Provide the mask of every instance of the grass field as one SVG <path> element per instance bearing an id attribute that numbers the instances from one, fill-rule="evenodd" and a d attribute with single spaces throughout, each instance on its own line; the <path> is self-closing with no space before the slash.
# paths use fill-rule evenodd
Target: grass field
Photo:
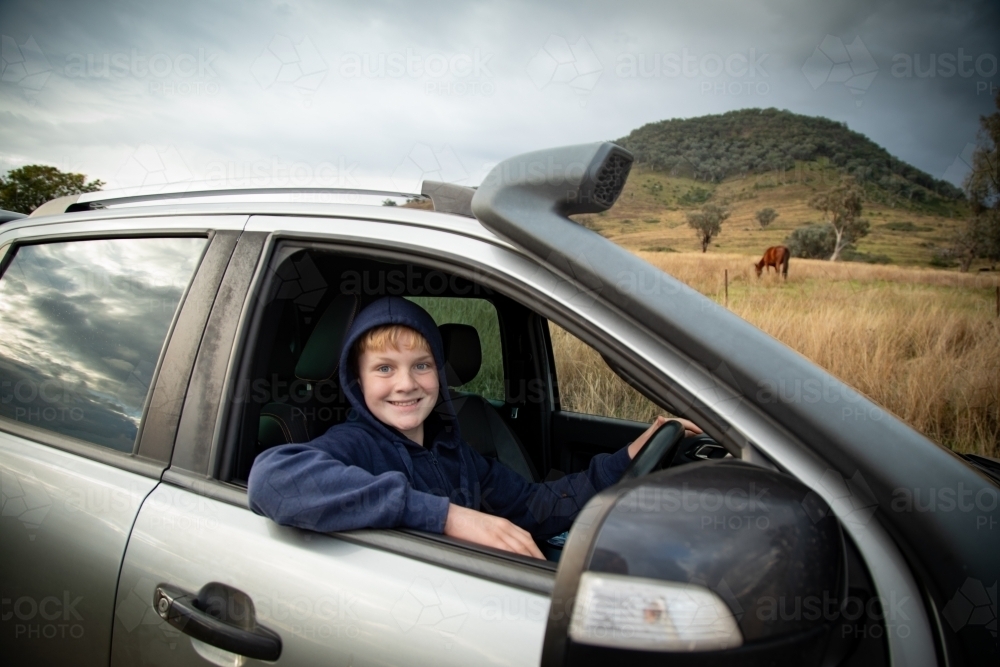
<path id="1" fill-rule="evenodd" d="M 729 309 L 837 376 L 928 437 L 960 452 L 1000 457 L 1000 319 L 996 314 L 997 274 L 965 274 L 949 271 L 792 259 L 787 283 L 773 273 L 757 280 L 750 257 L 738 254 L 639 252 L 644 259 L 722 304 L 724 300 L 724 271 L 729 270 Z"/>

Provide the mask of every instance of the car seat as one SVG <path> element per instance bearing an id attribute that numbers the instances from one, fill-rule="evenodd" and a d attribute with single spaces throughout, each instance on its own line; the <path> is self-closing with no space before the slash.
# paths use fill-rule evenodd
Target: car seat
<path id="1" fill-rule="evenodd" d="M 333 424 L 341 420 L 346 413 L 347 403 L 339 387 L 337 376 L 341 351 L 347 333 L 359 310 L 359 298 L 355 295 L 340 294 L 333 299 L 320 317 L 303 347 L 295 366 L 295 377 L 306 383 L 303 396 L 290 397 L 291 402 L 271 402 L 261 408 L 257 440 L 257 453 L 275 445 L 309 441 L 318 436 Z"/>
<path id="2" fill-rule="evenodd" d="M 538 475 L 523 445 L 515 434 L 507 425 L 490 402 L 477 394 L 450 389 L 459 424 L 459 429 L 464 440 L 483 456 L 495 458 L 530 482 L 540 481 Z M 473 380 L 479 372 L 482 361 L 481 344 L 478 331 L 470 325 L 449 323 L 438 326 L 444 346 L 445 369 L 449 387 L 459 387 Z"/>

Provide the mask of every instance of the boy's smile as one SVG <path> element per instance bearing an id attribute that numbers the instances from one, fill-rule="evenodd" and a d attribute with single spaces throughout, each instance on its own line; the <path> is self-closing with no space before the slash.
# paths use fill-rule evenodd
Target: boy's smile
<path id="1" fill-rule="evenodd" d="M 396 429 L 406 437 L 423 446 L 423 423 L 436 404 L 439 392 L 438 372 L 432 355 L 423 345 L 410 349 L 398 350 L 391 347 L 381 350 L 370 350 L 361 354 L 358 361 L 359 379 L 366 405 L 376 419 Z"/>

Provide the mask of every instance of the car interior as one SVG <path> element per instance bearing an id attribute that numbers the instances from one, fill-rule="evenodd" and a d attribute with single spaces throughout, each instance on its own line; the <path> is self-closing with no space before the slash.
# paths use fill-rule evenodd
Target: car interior
<path id="1" fill-rule="evenodd" d="M 221 478 L 245 486 L 254 458 L 264 449 L 286 443 L 309 441 L 347 418 L 350 406 L 338 383 L 338 363 L 344 338 L 359 310 L 386 294 L 407 297 L 427 309 L 438 323 L 445 349 L 447 375 L 463 438 L 483 456 L 496 458 L 529 481 L 541 481 L 586 468 L 595 453 L 616 451 L 643 432 L 651 419 L 630 419 L 612 404 L 591 413 L 564 409 L 557 370 L 559 349 L 554 350 L 548 320 L 515 300 L 488 287 L 447 272 L 406 261 L 397 262 L 318 247 L 295 247 L 286 243 L 274 257 L 250 334 L 237 401 L 245 405 L 229 440 L 234 451 Z M 643 404 L 650 415 L 666 413 L 621 380 L 617 392 L 627 392 L 630 404 Z M 724 449 L 700 443 L 697 458 L 715 458 L 727 455 Z M 613 374 L 596 352 L 590 351 L 608 376 Z M 561 337 L 572 335 L 558 328 Z"/>

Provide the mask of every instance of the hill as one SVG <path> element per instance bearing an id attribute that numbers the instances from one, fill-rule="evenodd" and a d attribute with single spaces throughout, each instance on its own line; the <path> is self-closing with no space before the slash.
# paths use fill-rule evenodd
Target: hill
<path id="1" fill-rule="evenodd" d="M 810 117 L 772 108 L 764 109 L 746 109 L 688 119 L 670 119 L 642 126 L 616 142 L 634 153 L 639 163 L 646 167 L 699 181 L 718 183 L 729 178 L 790 170 L 798 163 L 824 161 L 864 183 L 873 184 L 890 195 L 917 202 L 929 202 L 936 198 L 955 200 L 963 198 L 962 192 L 952 184 L 935 178 L 895 157 L 863 135 L 848 129 L 846 124 L 821 117 Z"/>
<path id="2" fill-rule="evenodd" d="M 943 251 L 950 246 L 963 219 L 968 215 L 968 204 L 960 190 L 896 158 L 868 138 L 835 121 L 771 109 L 748 109 L 717 115 L 647 124 L 617 141 L 638 157 L 622 194 L 613 208 L 601 214 L 577 216 L 580 222 L 633 251 L 662 252 L 691 252 L 700 250 L 695 232 L 687 226 L 687 213 L 697 210 L 709 201 L 723 204 L 732 212 L 708 250 L 759 256 L 767 246 L 782 244 L 797 227 L 824 222 L 822 214 L 808 204 L 812 197 L 837 185 L 847 173 L 855 176 L 866 190 L 863 215 L 870 223 L 870 233 L 856 244 L 854 260 L 941 267 Z M 776 220 L 762 230 L 754 214 L 764 208 L 772 208 L 780 214 Z"/>
<path id="3" fill-rule="evenodd" d="M 825 162 L 797 162 L 789 171 L 728 179 L 721 183 L 707 183 L 639 166 L 633 168 L 622 194 L 614 206 L 604 213 L 573 216 L 581 223 L 632 251 L 687 252 L 701 251 L 697 235 L 687 224 L 687 213 L 698 209 L 707 201 L 723 203 L 732 213 L 708 251 L 754 255 L 754 262 L 768 246 L 782 244 L 797 227 L 824 222 L 822 213 L 808 205 L 809 200 L 818 193 L 831 188 L 840 179 L 840 171 Z M 858 241 L 856 258 L 903 265 L 941 266 L 935 256 L 951 244 L 967 210 L 966 202 L 936 199 L 933 204 L 915 204 L 876 200 L 878 187 L 869 185 L 863 215 L 870 222 L 870 233 Z M 763 230 L 754 215 L 762 208 L 772 208 L 780 215 Z"/>

